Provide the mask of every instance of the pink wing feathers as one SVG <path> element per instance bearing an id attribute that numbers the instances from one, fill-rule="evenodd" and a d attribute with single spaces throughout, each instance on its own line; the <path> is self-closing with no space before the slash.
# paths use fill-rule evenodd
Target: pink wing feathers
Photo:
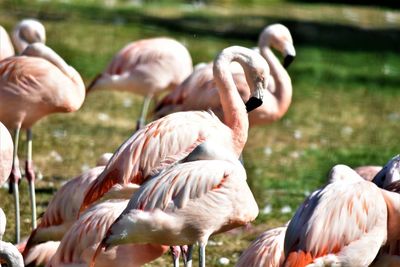
<path id="1" fill-rule="evenodd" d="M 385 239 L 387 210 L 385 202 L 377 187 L 373 184 L 365 181 L 360 177 L 354 179 L 344 180 L 336 179 L 336 181 L 313 193 L 302 205 L 297 211 L 290 223 L 287 230 L 285 240 L 285 253 L 286 257 L 285 266 L 305 266 L 318 258 L 331 254 L 347 256 L 343 251 L 350 248 L 353 242 L 360 242 L 377 231 L 382 231 L 380 237 L 376 238 L 376 246 L 369 245 L 368 252 L 373 257 L 366 257 L 358 260 L 373 260 L 380 247 Z M 359 257 L 354 251 L 353 252 L 353 257 Z"/>

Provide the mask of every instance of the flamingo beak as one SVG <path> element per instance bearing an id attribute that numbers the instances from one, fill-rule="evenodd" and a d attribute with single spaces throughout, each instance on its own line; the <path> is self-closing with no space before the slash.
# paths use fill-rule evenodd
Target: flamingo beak
<path id="1" fill-rule="evenodd" d="M 248 113 L 262 105 L 263 101 L 263 98 L 264 94 L 263 87 L 256 89 L 252 95 L 246 103 L 245 102 L 246 109 Z"/>
<path id="2" fill-rule="evenodd" d="M 286 70 L 294 60 L 295 58 L 295 56 L 291 55 L 287 55 L 284 59 L 283 66 Z"/>

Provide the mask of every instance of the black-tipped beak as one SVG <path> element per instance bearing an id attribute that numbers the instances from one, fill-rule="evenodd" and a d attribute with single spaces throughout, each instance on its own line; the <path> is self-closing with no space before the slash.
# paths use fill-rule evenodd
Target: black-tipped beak
<path id="1" fill-rule="evenodd" d="M 245 107 L 246 105 L 246 109 L 248 113 L 262 105 L 263 101 L 260 99 L 253 96 L 246 102 Z"/>
<path id="2" fill-rule="evenodd" d="M 286 70 L 294 60 L 295 58 L 295 56 L 291 55 L 287 55 L 284 59 L 283 65 Z"/>

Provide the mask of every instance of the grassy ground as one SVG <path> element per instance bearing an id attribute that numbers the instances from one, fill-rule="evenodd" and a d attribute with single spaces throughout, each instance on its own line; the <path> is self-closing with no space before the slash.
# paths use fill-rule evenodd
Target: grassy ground
<path id="1" fill-rule="evenodd" d="M 293 102 L 287 115 L 280 121 L 268 126 L 251 129 L 250 136 L 244 155 L 249 182 L 257 199 L 261 212 L 254 226 L 246 231 L 240 231 L 215 237 L 208 251 L 208 264 L 216 267 L 221 256 L 229 258 L 232 266 L 240 253 L 259 232 L 286 222 L 306 195 L 324 183 L 327 171 L 335 164 L 342 163 L 352 166 L 371 164 L 376 165 L 383 164 L 392 156 L 400 151 L 398 139 L 400 116 L 398 107 L 400 76 L 400 56 L 392 47 L 399 47 L 399 40 L 392 36 L 392 26 L 398 22 L 399 12 L 369 8 L 353 8 L 288 4 L 284 4 L 285 12 L 277 2 L 263 8 L 220 9 L 216 8 L 194 11 L 163 6 L 162 13 L 154 4 L 142 7 L 127 6 L 126 1 L 114 7 L 97 8 L 95 13 L 86 13 L 91 7 L 90 2 L 72 1 L 73 5 L 61 4 L 54 2 L 38 4 L 21 1 L 5 2 L 0 10 L 0 24 L 10 30 L 17 20 L 23 17 L 32 16 L 41 18 L 48 30 L 48 44 L 80 72 L 87 84 L 94 75 L 102 70 L 113 54 L 129 41 L 152 36 L 166 35 L 174 37 L 186 44 L 196 62 L 209 61 L 224 47 L 235 44 L 249 46 L 256 46 L 256 35 L 264 25 L 274 19 L 283 20 L 287 14 L 297 14 L 290 17 L 291 30 L 296 33 L 295 40 L 298 57 L 289 70 L 293 82 L 294 92 Z M 43 213 L 49 200 L 62 182 L 67 180 L 93 165 L 101 153 L 115 150 L 133 131 L 142 99 L 132 95 L 112 92 L 98 92 L 87 96 L 82 109 L 75 113 L 55 115 L 45 118 L 34 127 L 34 158 L 37 170 L 45 176 L 37 185 L 38 212 Z M 13 217 L 12 196 L 0 189 L 0 205 L 5 211 L 9 220 L 5 240 L 13 240 Z M 26 181 L 21 182 L 22 201 L 23 235 L 29 234 L 29 208 Z M 248 35 L 234 34 L 244 20 L 236 18 L 236 14 L 247 14 L 251 12 L 264 15 L 252 20 L 251 25 L 247 25 Z M 350 10 L 355 17 L 362 18 L 357 22 L 349 19 L 337 10 Z M 169 259 L 167 254 L 150 266 L 164 266 Z M 394 18 L 389 22 L 377 18 L 385 18 L 390 14 Z M 174 27 L 174 21 L 184 22 L 181 27 Z M 310 29 L 317 31 L 314 38 L 310 38 Z M 372 43 L 366 43 L 365 39 L 372 34 Z M 373 20 L 364 23 L 364 14 Z M 329 26 L 336 27 L 337 31 L 329 32 Z M 165 25 L 159 21 L 158 17 L 165 18 Z M 330 36 L 324 40 L 317 36 Z M 21 145 L 20 156 L 25 151 Z M 218 27 L 212 26 L 219 21 Z"/>

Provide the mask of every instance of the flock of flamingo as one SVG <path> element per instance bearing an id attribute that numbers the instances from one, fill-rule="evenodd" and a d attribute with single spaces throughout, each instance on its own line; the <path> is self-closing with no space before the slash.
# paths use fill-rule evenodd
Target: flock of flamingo
<path id="1" fill-rule="evenodd" d="M 18 54 L 14 56 L 14 48 L 5 30 L 0 25 L 0 186 L 8 180 L 15 199 L 15 223 L 16 245 L 0 241 L 0 262 L 9 266 L 140 266 L 158 258 L 170 249 L 174 266 L 179 266 L 181 257 L 185 266 L 192 266 L 193 245 L 199 246 L 199 266 L 206 266 L 205 248 L 210 237 L 250 223 L 258 216 L 258 206 L 246 181 L 246 170 L 239 159 L 247 141 L 249 127 L 268 124 L 280 119 L 289 108 L 292 96 L 292 82 L 286 70 L 296 55 L 289 29 L 280 24 L 270 25 L 261 32 L 257 49 L 234 46 L 223 49 L 212 62 L 199 64 L 193 68 L 189 51 L 176 40 L 164 37 L 140 40 L 129 44 L 116 54 L 104 72 L 96 77 L 86 89 L 80 74 L 46 44 L 45 28 L 35 19 L 22 20 L 15 28 L 11 37 Z M 400 266 L 399 249 L 400 231 L 398 225 L 400 218 L 400 156 L 395 156 L 384 167 L 366 166 L 354 170 L 344 165 L 337 165 L 332 168 L 325 186 L 313 192 L 298 209 L 292 219 L 285 225 L 262 233 L 241 255 L 236 265 L 241 267 L 250 266 Z M 52 113 L 77 111 L 83 103 L 87 92 L 109 88 L 144 95 L 143 107 L 134 133 L 112 154 L 105 154 L 100 157 L 97 166 L 70 180 L 57 191 L 37 225 L 35 197 L 35 174 L 32 166 L 32 126 L 40 119 Z M 32 232 L 26 240 L 20 241 L 19 196 L 18 185 L 21 175 L 17 153 L 20 129 L 26 129 L 28 141 L 24 175 L 28 178 L 32 213 Z M 155 106 L 153 121 L 146 124 L 147 113 L 152 99 L 164 91 L 168 92 Z M 0 240 L 5 230 L 5 214 L 0 208 Z M 282 53 L 284 60 L 282 64 L 272 50 Z M 15 135 L 13 141 L 9 131 Z"/>

